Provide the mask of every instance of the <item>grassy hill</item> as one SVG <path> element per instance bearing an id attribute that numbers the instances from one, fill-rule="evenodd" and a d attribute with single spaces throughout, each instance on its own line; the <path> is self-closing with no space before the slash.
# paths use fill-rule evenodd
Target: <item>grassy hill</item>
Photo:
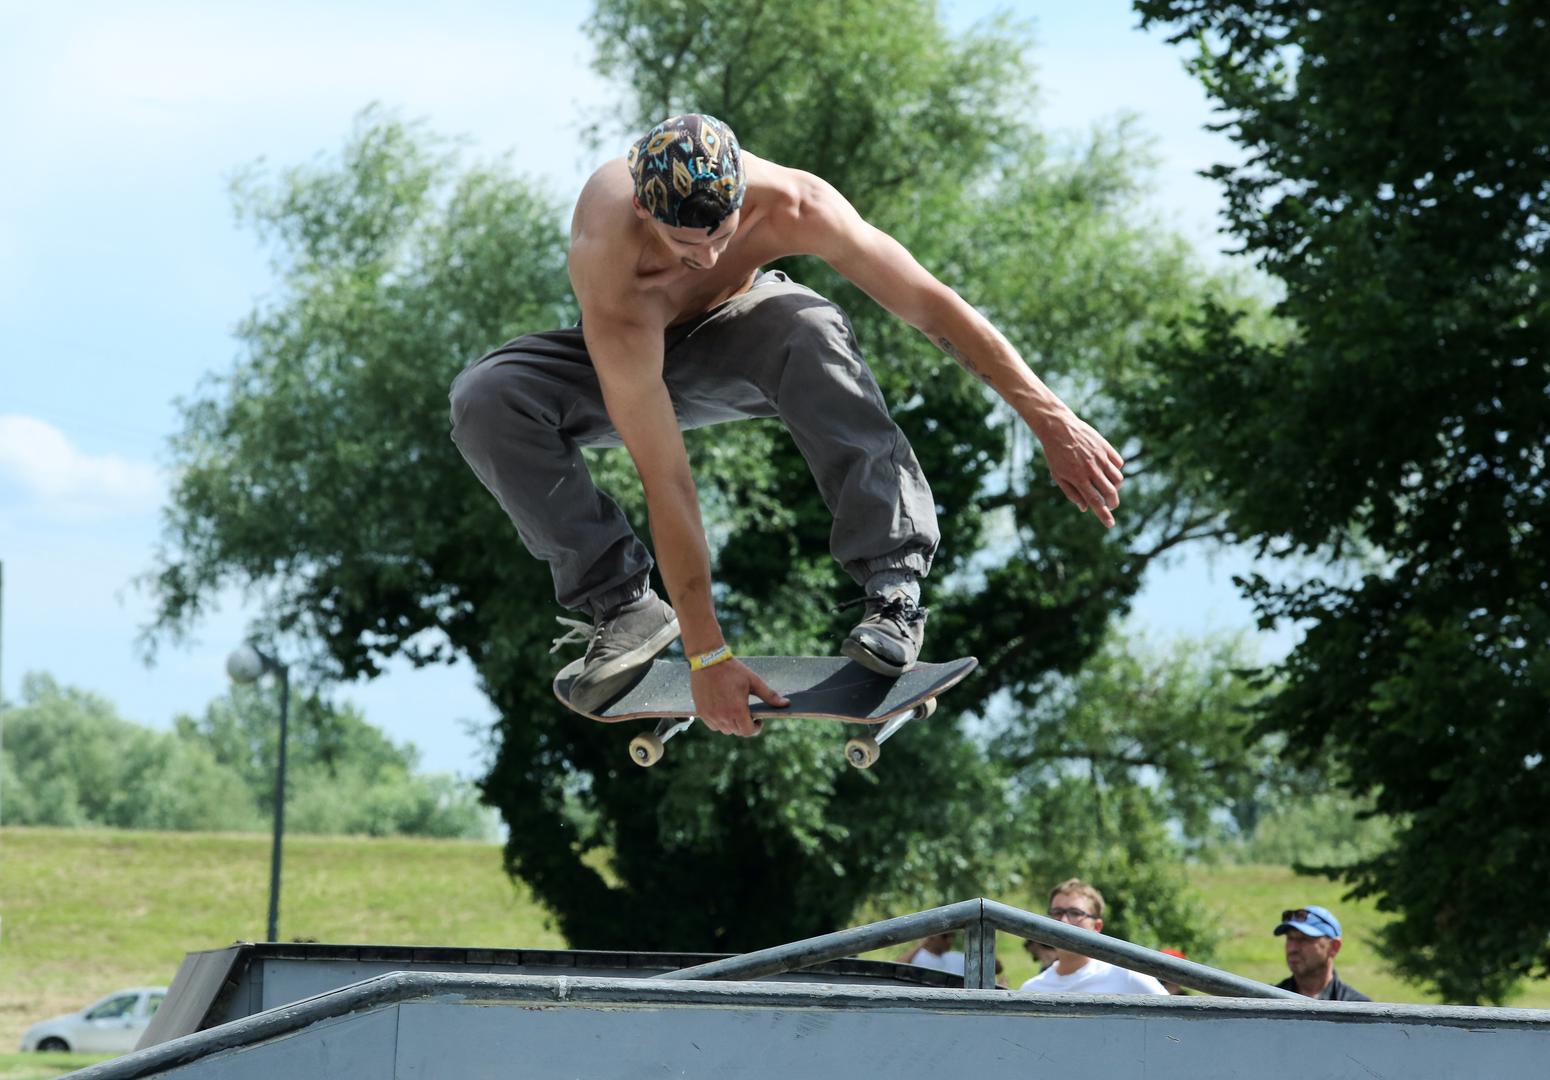
<path id="1" fill-rule="evenodd" d="M 264 937 L 268 901 L 269 839 L 263 835 L 6 828 L 0 836 L 0 1051 L 14 1049 L 24 1028 L 42 1018 L 71 1010 L 121 986 L 169 983 L 185 953 Z M 564 947 L 563 939 L 547 925 L 546 913 L 501 871 L 499 847 L 472 842 L 296 836 L 285 841 L 280 921 L 280 937 L 351 943 Z"/>
<path id="2" fill-rule="evenodd" d="M 184 953 L 263 937 L 267 907 L 269 840 L 266 836 L 8 828 L 0 832 L 0 1053 L 14 1049 L 24 1027 L 123 986 L 169 983 Z M 566 947 L 544 909 L 502 873 L 499 847 L 473 842 L 297 836 L 286 840 L 280 923 L 281 936 L 330 942 L 556 948 Z M 1368 943 L 1382 919 L 1369 905 L 1342 902 L 1338 887 L 1318 879 L 1300 879 L 1282 867 L 1198 868 L 1193 883 L 1225 934 L 1216 965 L 1253 978 L 1274 982 L 1286 976 L 1279 941 L 1270 934 L 1281 908 L 1306 903 L 1326 903 L 1340 914 L 1347 934 L 1339 968 L 1343 977 L 1378 1000 L 1417 1002 L 1431 1000 L 1387 974 Z M 1013 986 L 1034 972 L 1016 940 L 1003 936 L 998 948 Z M 1550 1009 L 1550 983 L 1530 985 L 1514 1004 Z M 1004 896 L 996 899 L 1038 911 L 1044 898 Z M 0 1078 L 23 1075 L 8 1072 L 0 1060 Z"/>

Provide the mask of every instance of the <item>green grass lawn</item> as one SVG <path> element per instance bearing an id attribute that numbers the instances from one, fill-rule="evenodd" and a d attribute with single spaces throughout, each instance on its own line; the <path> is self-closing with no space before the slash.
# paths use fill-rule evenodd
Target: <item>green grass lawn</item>
<path id="1" fill-rule="evenodd" d="M 48 1080 L 102 1061 L 111 1059 L 111 1055 L 16 1053 L 0 1053 L 0 1080 Z"/>
<path id="2" fill-rule="evenodd" d="M 0 1053 L 14 1050 L 23 1028 L 43 1018 L 81 1007 L 101 995 L 126 986 L 169 983 L 185 953 L 263 937 L 267 907 L 269 841 L 266 836 L 8 828 L 0 830 Z M 396 839 L 294 837 L 286 840 L 280 937 L 324 942 L 554 948 L 566 947 L 544 909 L 502 873 L 498 846 L 469 842 Z M 1286 975 L 1279 940 L 1270 934 L 1281 909 L 1298 904 L 1324 903 L 1340 915 L 1347 934 L 1339 966 L 1343 977 L 1378 1000 L 1413 1002 L 1432 1000 L 1387 973 L 1369 943 L 1382 918 L 1369 905 L 1342 902 L 1338 887 L 1320 879 L 1299 879 L 1285 868 L 1224 866 L 1196 869 L 1193 884 L 1224 932 L 1216 966 L 1273 983 Z M 58 1060 L 29 1055 L 22 1059 L 0 1056 L 0 1080 L 47 1076 Z M 1032 964 L 1015 939 L 1003 934 L 997 946 L 1014 987 L 1033 974 Z M 1550 1009 L 1550 982 L 1530 984 L 1512 1004 Z M 1042 911 L 1043 897 L 999 896 L 1000 901 Z"/>
<path id="3" fill-rule="evenodd" d="M 125 986 L 169 984 L 184 954 L 264 937 L 267 912 L 270 841 L 265 835 L 163 833 L 102 830 L 0 828 L 0 1051 L 14 1050 L 25 1027 Z M 285 841 L 279 936 L 342 943 L 564 947 L 564 940 L 548 924 L 547 914 L 502 873 L 498 846 L 471 842 L 297 836 Z"/>

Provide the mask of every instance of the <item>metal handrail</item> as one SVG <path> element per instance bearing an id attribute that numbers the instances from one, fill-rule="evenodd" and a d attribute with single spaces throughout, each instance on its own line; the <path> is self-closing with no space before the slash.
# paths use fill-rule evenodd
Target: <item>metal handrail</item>
<path id="1" fill-rule="evenodd" d="M 978 898 L 652 976 L 664 980 L 754 979 L 937 934 L 965 930 L 965 988 L 992 990 L 995 986 L 995 933 L 999 930 L 1154 976 L 1190 988 L 1224 996 L 1270 999 L 1300 999 L 1299 994 L 986 899 Z"/>
<path id="2" fill-rule="evenodd" d="M 981 917 L 981 901 L 970 900 L 710 962 L 652 976 L 653 979 L 678 980 L 753 979 L 929 936 L 958 930 Z"/>
<path id="3" fill-rule="evenodd" d="M 1190 988 L 1223 996 L 1274 999 L 1301 999 L 1297 993 L 1075 926 L 994 901 L 980 900 L 986 922 L 996 929 L 1108 962 Z"/>

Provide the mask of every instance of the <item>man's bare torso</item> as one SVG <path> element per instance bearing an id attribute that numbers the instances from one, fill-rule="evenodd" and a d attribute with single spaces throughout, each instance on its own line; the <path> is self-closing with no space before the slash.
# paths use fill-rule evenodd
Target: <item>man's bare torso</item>
<path id="1" fill-rule="evenodd" d="M 789 235 L 797 217 L 807 174 L 763 160 L 744 151 L 747 187 L 737 228 L 713 268 L 694 269 L 658 240 L 650 225 L 636 215 L 633 204 L 633 182 L 622 157 L 601 165 L 584 186 L 572 219 L 570 260 L 573 280 L 582 274 L 592 280 L 604 280 L 620 307 L 650 314 L 667 326 L 689 321 L 749 288 L 759 267 L 782 256 L 796 254 Z"/>

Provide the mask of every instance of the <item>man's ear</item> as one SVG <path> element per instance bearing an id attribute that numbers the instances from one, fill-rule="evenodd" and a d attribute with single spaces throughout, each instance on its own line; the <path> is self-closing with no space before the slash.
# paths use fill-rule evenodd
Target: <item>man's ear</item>
<path id="1" fill-rule="evenodd" d="M 1332 938 L 1329 955 L 1332 960 L 1338 953 L 1342 946 L 1342 939 L 1338 938 Z"/>
<path id="2" fill-rule="evenodd" d="M 642 220 L 646 220 L 650 215 L 637 196 L 632 195 L 632 200 L 633 208 L 637 217 Z"/>
<path id="3" fill-rule="evenodd" d="M 1093 921 L 1093 930 L 1097 933 L 1101 933 L 1103 928 L 1103 920 L 1099 918 L 1094 920 Z"/>

